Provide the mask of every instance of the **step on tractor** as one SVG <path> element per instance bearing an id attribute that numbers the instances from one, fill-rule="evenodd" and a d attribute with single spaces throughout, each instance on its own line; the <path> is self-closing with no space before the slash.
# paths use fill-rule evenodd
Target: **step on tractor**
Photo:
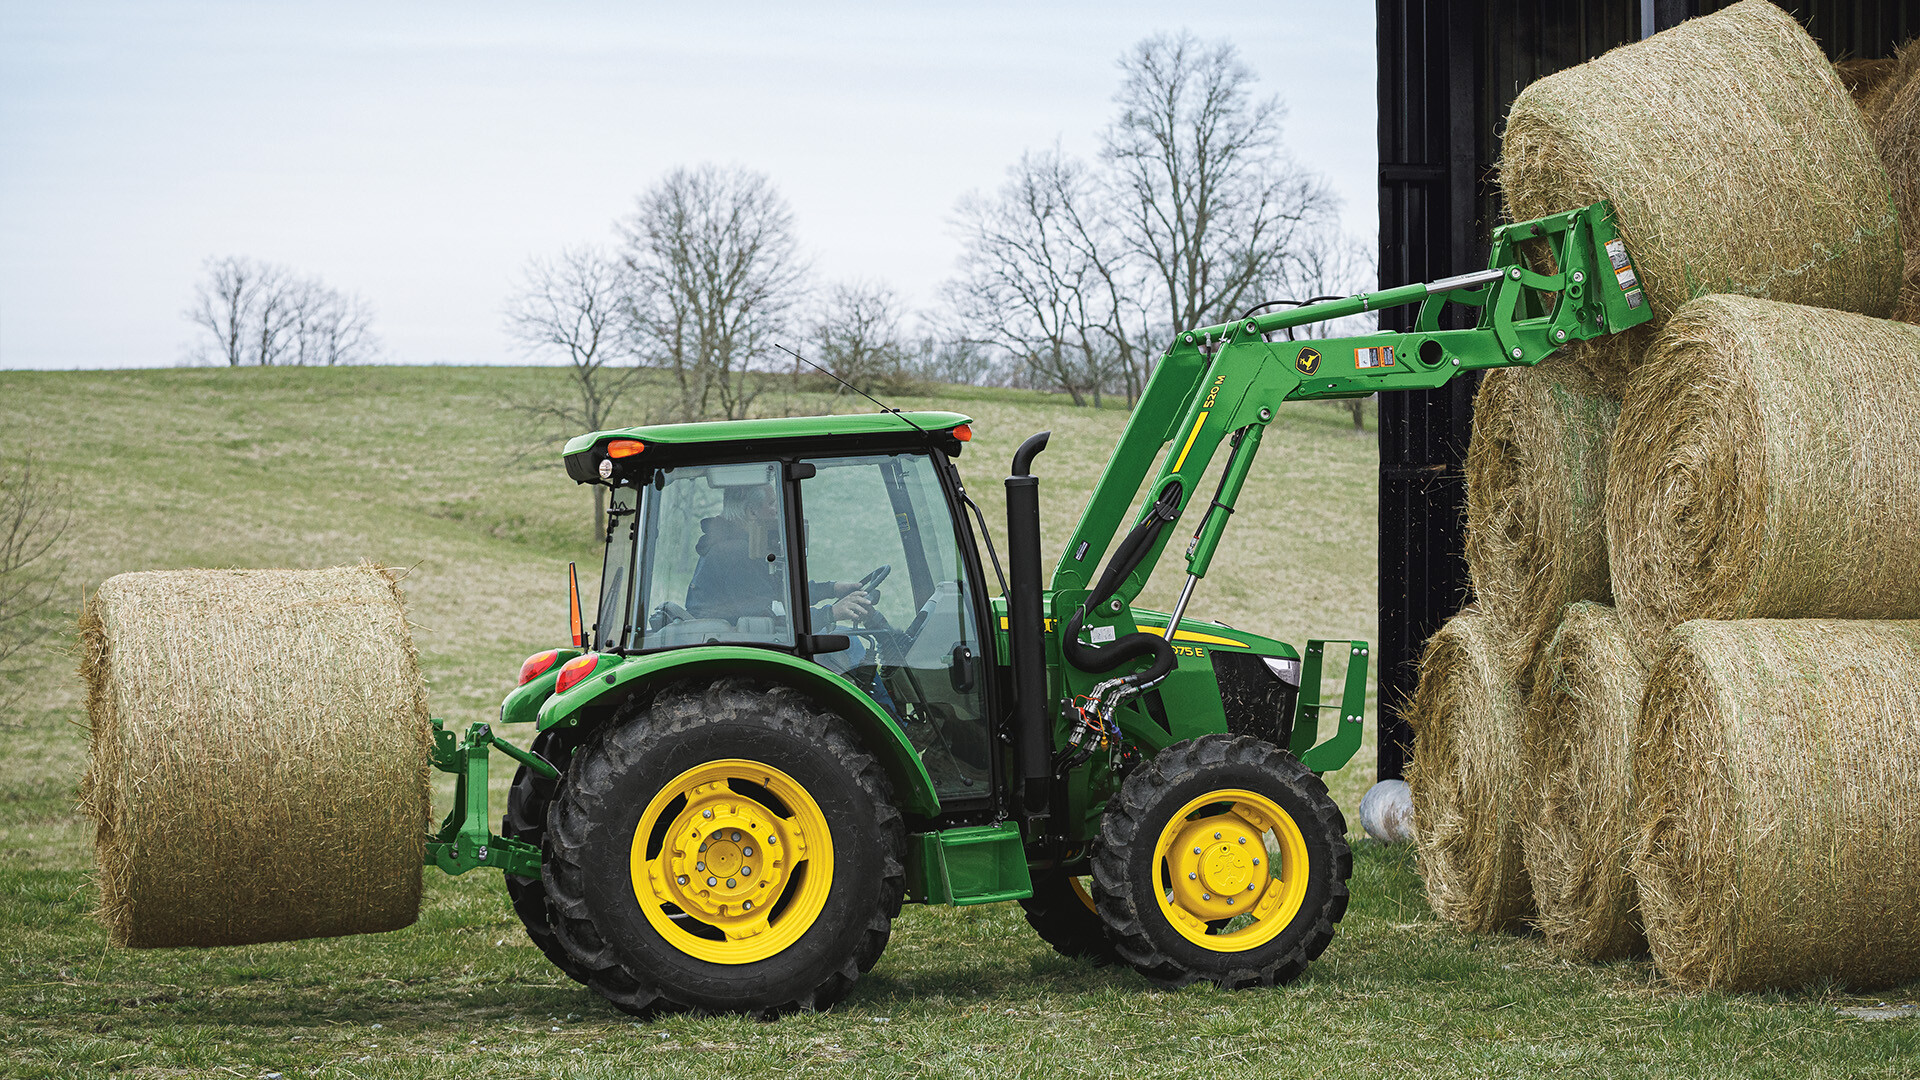
<path id="1" fill-rule="evenodd" d="M 1627 329 L 1650 316 L 1607 204 L 1499 228 L 1487 270 L 1363 295 L 1263 305 L 1234 322 L 1184 331 L 1160 359 L 1050 576 L 1043 579 L 1037 463 L 1049 433 L 1025 439 L 1006 479 L 1006 567 L 954 463 L 971 438 L 971 420 L 951 412 L 899 412 L 651 426 L 581 435 L 563 450 L 570 477 L 607 488 L 604 561 L 589 626 L 573 579 L 571 644 L 528 658 L 495 723 L 436 733 L 435 765 L 457 776 L 454 809 L 429 841 L 427 860 L 450 873 L 497 867 L 531 939 L 560 969 L 632 1014 L 689 1009 L 769 1014 L 831 1006 L 879 959 L 903 902 L 962 905 L 1017 901 L 1041 938 L 1068 956 L 1128 964 L 1157 986 L 1265 987 L 1293 980 L 1327 948 L 1349 901 L 1347 824 L 1320 777 L 1346 764 L 1362 743 L 1369 643 L 1309 640 L 1303 648 L 1185 614 L 1209 569 L 1268 425 L 1283 404 L 1441 386 L 1464 372 L 1535 363 L 1567 344 Z M 1168 614 L 1132 606 L 1222 444 L 1228 449 L 1185 550 L 1186 580 Z M 1414 330 L 1315 340 L 1294 336 L 1301 325 L 1418 303 Z M 486 769 L 496 747 L 519 763 L 499 833 L 490 830 Z M 524 724 L 534 732 L 524 749 L 497 733 Z"/>

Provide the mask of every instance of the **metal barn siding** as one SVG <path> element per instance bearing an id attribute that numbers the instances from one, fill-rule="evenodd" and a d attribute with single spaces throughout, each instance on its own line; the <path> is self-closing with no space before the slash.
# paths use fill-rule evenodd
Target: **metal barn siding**
<path id="1" fill-rule="evenodd" d="M 1381 288 L 1444 277 L 1485 267 L 1489 232 L 1501 213 L 1495 174 L 1501 125 L 1514 97 L 1530 82 L 1690 17 L 1724 8 L 1731 0 L 1376 0 L 1378 70 L 1380 213 L 1379 267 Z M 1411 752 L 1412 735 L 1400 711 L 1413 694 L 1418 653 L 1426 639 L 1471 599 L 1463 551 L 1465 487 L 1463 469 L 1477 379 L 1463 378 L 1440 390 L 1383 394 L 1379 403 L 1379 566 L 1378 625 L 1379 779 L 1400 777 Z M 1795 13 L 1834 58 L 1890 56 L 1896 44 L 1920 34 L 1920 4 L 1907 0 L 1790 0 L 1782 5 Z M 1411 329 L 1412 309 L 1396 309 L 1381 316 L 1387 329 Z"/>

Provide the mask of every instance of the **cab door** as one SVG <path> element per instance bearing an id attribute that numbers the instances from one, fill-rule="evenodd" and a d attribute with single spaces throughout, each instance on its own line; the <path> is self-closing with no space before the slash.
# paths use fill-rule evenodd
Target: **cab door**
<path id="1" fill-rule="evenodd" d="M 986 691 L 991 657 L 984 652 L 977 616 L 977 594 L 934 460 L 927 453 L 807 459 L 814 473 L 799 482 L 806 573 L 809 634 L 846 634 L 852 643 L 846 651 L 816 654 L 814 661 L 844 674 L 894 716 L 919 750 L 943 803 L 991 794 L 991 760 Z"/>

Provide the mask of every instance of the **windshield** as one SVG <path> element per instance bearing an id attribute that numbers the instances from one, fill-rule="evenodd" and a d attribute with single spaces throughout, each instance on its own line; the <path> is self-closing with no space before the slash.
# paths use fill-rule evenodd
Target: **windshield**
<path id="1" fill-rule="evenodd" d="M 641 492 L 628 486 L 612 490 L 607 520 L 608 535 L 600 589 L 600 601 L 593 631 L 594 647 L 601 651 L 623 647 L 630 628 L 621 617 L 625 607 L 624 601 L 628 591 L 627 584 L 634 563 L 636 528 L 640 515 L 634 512 Z"/>
<path id="2" fill-rule="evenodd" d="M 649 649 L 712 643 L 758 642 L 785 645 L 794 644 L 783 468 L 778 463 L 761 461 L 671 468 L 658 473 L 639 515 L 640 554 L 635 563 L 636 587 L 628 621 L 638 639 L 634 647 Z"/>

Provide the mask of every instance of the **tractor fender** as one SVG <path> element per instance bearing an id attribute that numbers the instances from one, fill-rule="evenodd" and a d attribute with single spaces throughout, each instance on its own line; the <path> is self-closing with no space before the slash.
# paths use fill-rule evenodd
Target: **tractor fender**
<path id="1" fill-rule="evenodd" d="M 552 696 L 560 669 L 565 663 L 581 654 L 585 650 L 575 647 L 555 649 L 556 658 L 545 671 L 511 691 L 502 702 L 499 721 L 503 724 L 536 721 L 540 707 Z"/>
<path id="2" fill-rule="evenodd" d="M 538 711 L 538 728 L 588 727 L 611 715 L 618 706 L 636 694 L 667 681 L 693 676 L 750 675 L 796 687 L 848 720 L 866 748 L 877 756 L 903 810 L 925 816 L 937 815 L 940 804 L 931 779 L 916 750 L 894 719 L 846 678 L 790 654 L 748 646 L 706 645 L 630 657 L 607 654 L 589 676 L 560 694 L 552 695 Z"/>

